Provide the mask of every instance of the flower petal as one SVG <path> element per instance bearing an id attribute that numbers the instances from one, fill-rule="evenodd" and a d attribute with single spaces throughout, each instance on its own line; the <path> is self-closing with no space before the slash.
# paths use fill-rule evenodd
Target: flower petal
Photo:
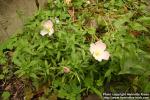
<path id="1" fill-rule="evenodd" d="M 52 28 L 53 26 L 53 24 L 51 20 L 46 20 L 48 21 L 44 21 L 42 24 L 43 28 L 48 29 Z"/>
<path id="2" fill-rule="evenodd" d="M 102 60 L 101 56 L 97 58 L 94 58 L 100 62 L 102 61 Z"/>
<path id="3" fill-rule="evenodd" d="M 102 51 L 104 51 L 106 48 L 106 44 L 101 41 L 98 41 L 94 44 Z"/>
<path id="4" fill-rule="evenodd" d="M 99 56 L 97 56 L 93 55 L 94 58 L 99 61 L 103 61 L 101 60 L 103 59 L 101 55 Z"/>
<path id="5" fill-rule="evenodd" d="M 108 51 L 104 51 L 101 56 L 102 59 L 107 60 L 109 59 L 110 55 Z"/>
<path id="6" fill-rule="evenodd" d="M 47 34 L 49 32 L 45 30 L 41 30 L 40 34 L 43 36 Z"/>
<path id="7" fill-rule="evenodd" d="M 90 45 L 90 50 L 91 54 L 93 54 L 96 48 L 95 44 L 93 43 L 91 44 Z"/>
<path id="8" fill-rule="evenodd" d="M 54 33 L 54 29 L 52 27 L 48 33 L 49 37 L 50 36 Z"/>

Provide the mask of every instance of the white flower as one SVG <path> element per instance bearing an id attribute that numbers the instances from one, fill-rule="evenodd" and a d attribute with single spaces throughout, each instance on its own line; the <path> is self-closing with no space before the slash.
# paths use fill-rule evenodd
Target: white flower
<path id="1" fill-rule="evenodd" d="M 96 43 L 92 43 L 90 46 L 90 51 L 94 58 L 99 61 L 106 60 L 108 60 L 110 55 L 108 51 L 105 51 L 106 47 L 106 44 L 101 41 L 97 41 Z"/>
<path id="2" fill-rule="evenodd" d="M 50 36 L 54 33 L 53 24 L 51 20 L 46 20 L 48 21 L 44 21 L 42 24 L 43 29 L 42 29 L 40 33 L 43 37 L 44 36 L 47 34 Z"/>

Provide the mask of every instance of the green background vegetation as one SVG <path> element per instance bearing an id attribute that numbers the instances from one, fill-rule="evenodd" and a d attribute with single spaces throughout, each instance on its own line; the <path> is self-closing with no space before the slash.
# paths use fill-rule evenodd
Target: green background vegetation
<path id="1" fill-rule="evenodd" d="M 96 94 L 102 99 L 102 93 L 107 92 L 114 92 L 112 93 L 125 92 L 133 93 L 142 92 L 150 92 L 150 37 L 150 14 L 147 9 L 148 4 L 142 0 L 96 0 L 87 5 L 86 0 L 73 0 L 68 6 L 61 0 L 48 0 L 48 4 L 46 9 L 40 9 L 24 26 L 23 31 L 15 35 L 0 45 L 0 78 L 3 83 L 6 83 L 14 77 L 20 80 L 24 85 L 23 89 L 24 93 L 23 94 L 27 100 L 32 98 L 38 91 L 42 91 L 42 96 L 38 97 L 42 100 L 48 98 L 57 97 L 72 100 L 80 100 L 84 96 L 91 94 Z M 100 62 L 96 61 L 92 56 L 89 51 L 90 44 L 98 40 L 101 39 L 107 45 L 107 49 L 111 55 L 109 60 Z M 41 22 L 49 19 L 53 20 L 55 33 L 51 36 L 45 36 L 43 37 L 39 34 L 41 29 Z M 64 66 L 70 67 L 71 72 L 66 74 L 62 71 Z M 14 94 L 4 92 L 2 96 L 6 98 Z M 56 23 L 56 18 L 58 18 L 60 22 Z"/>

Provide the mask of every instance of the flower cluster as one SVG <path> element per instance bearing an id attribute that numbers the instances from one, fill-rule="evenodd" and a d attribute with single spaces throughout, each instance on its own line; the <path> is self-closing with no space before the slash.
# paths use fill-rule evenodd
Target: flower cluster
<path id="1" fill-rule="evenodd" d="M 108 51 L 105 51 L 106 47 L 106 44 L 104 43 L 100 40 L 100 41 L 95 42 L 97 43 L 92 43 L 90 46 L 90 51 L 94 58 L 99 61 L 106 60 L 108 60 L 110 55 Z"/>

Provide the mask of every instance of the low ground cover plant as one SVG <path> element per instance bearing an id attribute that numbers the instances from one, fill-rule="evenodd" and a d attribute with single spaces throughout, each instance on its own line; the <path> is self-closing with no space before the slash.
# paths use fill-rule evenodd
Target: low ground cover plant
<path id="1" fill-rule="evenodd" d="M 150 57 L 150 40 L 149 36 L 150 30 L 150 15 L 147 8 L 148 4 L 142 0 L 76 0 L 48 0 L 47 9 L 41 9 L 25 24 L 22 32 L 16 34 L 0 45 L 0 77 L 3 87 L 2 98 L 24 98 L 27 100 L 38 98 L 42 100 L 48 99 L 53 100 L 61 99 L 70 100 L 79 100 L 84 99 L 84 97 L 90 94 L 96 94 L 101 100 L 103 97 L 103 93 L 111 92 L 114 93 L 134 93 L 141 92 L 146 93 L 150 92 L 150 63 L 149 65 Z M 16 85 L 8 83 L 11 82 L 19 84 L 20 86 L 15 95 L 7 86 Z M 22 91 L 22 95 L 16 95 L 20 91 L 20 87 Z"/>

